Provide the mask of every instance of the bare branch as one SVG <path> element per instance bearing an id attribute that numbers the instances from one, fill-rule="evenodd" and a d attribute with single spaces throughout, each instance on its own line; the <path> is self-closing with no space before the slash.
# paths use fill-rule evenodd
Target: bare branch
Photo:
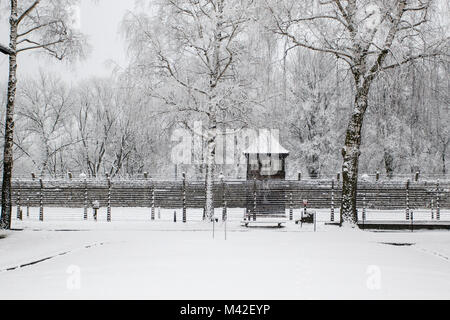
<path id="1" fill-rule="evenodd" d="M 17 24 L 18 24 L 34 10 L 40 2 L 42 0 L 35 0 L 35 1 L 29 8 L 25 10 L 19 18 L 18 17 Z"/>
<path id="2" fill-rule="evenodd" d="M 7 47 L 0 44 L 0 52 L 6 55 L 10 55 L 14 54 L 14 51 Z"/>

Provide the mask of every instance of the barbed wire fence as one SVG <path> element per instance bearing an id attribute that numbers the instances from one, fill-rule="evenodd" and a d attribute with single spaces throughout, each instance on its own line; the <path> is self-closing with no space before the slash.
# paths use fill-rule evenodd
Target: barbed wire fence
<path id="1" fill-rule="evenodd" d="M 147 173 L 137 175 L 132 178 L 116 176 L 86 177 L 69 173 L 61 177 L 38 177 L 34 174 L 24 177 L 15 177 L 13 184 L 13 203 L 17 211 L 16 219 L 21 220 L 32 217 L 34 209 L 38 209 L 38 221 L 74 219 L 72 220 L 89 220 L 91 211 L 95 206 L 104 209 L 104 221 L 133 220 L 156 220 L 156 210 L 159 217 L 164 216 L 167 210 L 171 218 L 179 212 L 182 222 L 204 220 L 205 184 L 204 180 L 190 178 L 183 173 L 180 180 L 167 179 L 162 176 L 153 176 Z M 250 181 L 217 177 L 214 182 L 214 206 L 222 217 L 234 216 L 227 213 L 231 210 L 239 210 L 238 220 L 252 214 L 252 218 L 273 212 L 284 213 L 291 221 L 306 211 L 305 207 L 325 210 L 324 219 L 329 222 L 339 222 L 342 185 L 341 176 L 338 174 L 318 179 L 303 179 L 301 175 L 295 180 L 278 181 L 274 180 Z M 442 175 L 423 175 L 419 173 L 412 175 L 398 175 L 389 179 L 377 172 L 372 175 L 361 175 L 358 189 L 357 204 L 361 211 L 363 220 L 375 214 L 382 216 L 383 212 L 400 212 L 398 219 L 411 219 L 411 212 L 416 212 L 415 217 L 422 215 L 424 219 L 438 220 L 450 218 L 446 210 L 450 209 L 450 179 Z M 138 219 L 124 209 L 117 210 L 112 208 L 135 208 L 142 213 Z M 58 213 L 47 215 L 46 212 L 53 212 L 60 207 Z"/>

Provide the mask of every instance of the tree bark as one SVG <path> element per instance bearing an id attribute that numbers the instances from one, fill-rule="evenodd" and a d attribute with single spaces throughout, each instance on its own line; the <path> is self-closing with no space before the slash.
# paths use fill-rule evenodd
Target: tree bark
<path id="1" fill-rule="evenodd" d="M 206 163 L 206 206 L 205 204 L 207 218 L 210 220 L 214 217 L 214 183 L 215 161 L 216 145 L 217 127 L 217 123 L 214 119 L 210 119 L 210 126 L 208 132 L 207 150 Z"/>
<path id="2" fill-rule="evenodd" d="M 14 109 L 15 105 L 17 80 L 16 76 L 17 72 L 17 55 L 16 51 L 17 47 L 18 18 L 17 7 L 17 0 L 11 0 L 10 34 L 10 46 L 12 53 L 9 57 L 9 72 L 8 87 L 6 111 L 5 126 L 4 160 L 2 190 L 2 206 L 0 228 L 5 229 L 11 229 L 12 202 L 11 195 L 11 187 L 13 164 L 13 151 L 14 129 Z"/>
<path id="3" fill-rule="evenodd" d="M 357 196 L 358 170 L 361 142 L 361 133 L 363 124 L 364 114 L 367 108 L 368 102 L 368 90 L 365 88 L 358 88 L 356 93 L 355 104 L 347 130 L 346 134 L 345 145 L 342 151 L 343 161 L 343 187 L 342 194 L 341 217 L 341 224 L 345 226 L 355 227 L 358 221 L 357 206 Z"/>

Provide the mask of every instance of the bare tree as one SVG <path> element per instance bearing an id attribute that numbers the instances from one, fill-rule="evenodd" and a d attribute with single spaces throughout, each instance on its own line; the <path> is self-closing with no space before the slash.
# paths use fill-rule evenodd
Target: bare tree
<path id="1" fill-rule="evenodd" d="M 12 208 L 11 197 L 11 184 L 13 168 L 14 122 L 17 81 L 17 58 L 19 54 L 34 50 L 40 50 L 58 59 L 81 57 L 83 53 L 84 38 L 72 25 L 72 10 L 77 1 L 63 0 L 10 0 L 10 17 L 9 21 L 10 29 L 9 35 L 10 39 L 9 50 L 9 68 L 8 89 L 6 111 L 3 178 L 2 189 L 2 207 L 0 228 L 9 229 L 11 225 L 11 212 Z"/>
<path id="2" fill-rule="evenodd" d="M 25 81 L 23 86 L 19 88 L 17 102 L 17 122 L 24 122 L 22 133 L 33 143 L 29 143 L 29 149 L 33 150 L 26 153 L 32 158 L 34 163 L 38 163 L 38 169 L 41 175 L 47 173 L 54 177 L 60 172 L 59 167 L 67 164 L 63 158 L 61 163 L 62 154 L 67 149 L 78 142 L 71 136 L 71 116 L 70 112 L 74 106 L 74 101 L 72 92 L 61 79 L 55 77 L 41 72 L 40 77 L 36 80 L 30 80 Z"/>
<path id="3" fill-rule="evenodd" d="M 272 30 L 288 38 L 295 46 L 331 55 L 346 63 L 353 77 L 354 102 L 347 128 L 345 142 L 342 152 L 343 160 L 343 187 L 341 212 L 343 224 L 354 226 L 357 221 L 357 211 L 356 202 L 359 158 L 362 139 L 361 135 L 365 114 L 369 104 L 369 91 L 378 75 L 416 60 L 434 57 L 448 52 L 448 38 L 438 37 L 430 21 L 433 17 L 433 0 L 397 0 L 393 1 L 375 0 L 294 1 L 290 0 L 281 0 L 276 2 L 266 1 L 266 5 L 273 18 Z"/>
<path id="4" fill-rule="evenodd" d="M 213 182 L 216 165 L 216 143 L 219 127 L 224 124 L 241 126 L 245 121 L 249 103 L 250 92 L 242 89 L 249 87 L 239 66 L 243 61 L 244 48 L 242 39 L 246 24 L 250 21 L 249 8 L 253 5 L 253 1 L 221 0 L 164 0 L 158 8 L 159 14 L 153 17 L 146 13 L 130 13 L 124 20 L 125 33 L 133 59 L 130 69 L 144 77 L 153 81 L 146 88 L 149 94 L 165 107 L 159 111 L 174 114 L 174 121 L 190 129 L 194 134 L 201 134 L 206 141 L 205 165 L 206 171 L 206 212 L 209 217 L 213 217 Z M 202 134 L 192 128 L 191 120 L 201 120 L 206 124 Z"/>

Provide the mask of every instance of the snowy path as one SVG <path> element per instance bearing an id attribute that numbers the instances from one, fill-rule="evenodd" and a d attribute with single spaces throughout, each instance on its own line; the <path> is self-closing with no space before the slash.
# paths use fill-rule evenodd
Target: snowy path
<path id="1" fill-rule="evenodd" d="M 96 224 L 88 222 L 83 231 L 55 231 L 61 226 L 50 223 L 40 224 L 39 231 L 34 231 L 37 227 L 31 224 L 22 231 L 8 233 L 6 238 L 0 239 L 0 298 L 62 299 L 123 298 L 180 299 L 301 299 L 324 298 L 338 299 L 353 298 L 359 299 L 372 298 L 438 298 L 450 299 L 450 232 L 384 233 L 373 233 L 357 231 L 340 231 L 332 227 L 321 226 L 316 234 L 306 227 L 301 231 L 298 226 L 290 225 L 284 230 L 266 229 L 243 229 L 233 222 L 229 227 L 228 241 L 224 241 L 222 224 L 217 226 L 216 238 L 212 239 L 211 227 L 202 223 L 174 224 L 169 222 Z M 70 286 L 79 271 L 80 288 Z M 414 244 L 410 246 L 397 246 L 389 244 Z"/>

